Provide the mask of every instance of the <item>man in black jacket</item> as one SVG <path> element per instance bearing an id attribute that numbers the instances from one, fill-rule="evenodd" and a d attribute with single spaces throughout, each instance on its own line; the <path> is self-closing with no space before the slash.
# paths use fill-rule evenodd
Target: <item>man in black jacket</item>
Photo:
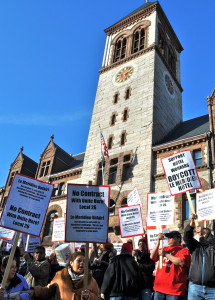
<path id="1" fill-rule="evenodd" d="M 197 219 L 197 215 L 192 213 L 190 225 L 188 224 L 184 232 L 184 240 L 192 255 L 192 260 L 190 268 L 189 277 L 190 282 L 188 292 L 188 300 L 202 300 L 215 299 L 215 238 L 207 239 L 203 236 L 201 236 L 198 242 L 195 238 L 194 240 L 193 234 L 195 226 L 195 219 Z"/>
<path id="2" fill-rule="evenodd" d="M 139 267 L 141 279 L 140 289 L 141 289 L 140 295 L 140 299 L 144 300 L 153 298 L 152 297 L 152 295 L 154 280 L 153 272 L 155 268 L 155 262 L 151 259 L 150 258 L 150 254 L 148 250 L 147 243 L 145 239 L 141 238 L 138 242 L 138 249 L 134 250 L 132 254 L 137 262 Z"/>
<path id="3" fill-rule="evenodd" d="M 117 297 L 117 300 L 125 299 L 128 300 L 136 300 L 138 296 L 139 290 L 139 275 L 137 262 L 135 260 L 131 255 L 132 251 L 132 245 L 128 243 L 124 243 L 122 246 L 121 254 L 114 257 L 110 263 L 104 275 L 103 283 L 101 289 L 101 294 L 106 300 L 109 296 L 111 300 L 115 300 Z"/>

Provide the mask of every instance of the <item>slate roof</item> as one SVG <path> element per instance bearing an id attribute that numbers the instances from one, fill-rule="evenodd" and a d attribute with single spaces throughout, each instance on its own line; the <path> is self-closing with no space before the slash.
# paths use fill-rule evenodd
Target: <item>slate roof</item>
<path id="1" fill-rule="evenodd" d="M 209 116 L 208 114 L 193 119 L 182 122 L 178 125 L 175 128 L 172 132 L 171 132 L 163 139 L 156 145 L 163 144 L 179 140 L 183 140 L 184 139 L 189 138 L 200 135 L 206 132 L 210 131 L 209 120 Z"/>
<path id="2" fill-rule="evenodd" d="M 24 154 L 22 152 L 23 160 L 24 158 L 23 167 L 25 168 L 32 172 L 34 174 L 36 174 L 36 170 L 37 170 L 38 163 L 37 163 L 33 160 Z"/>
<path id="3" fill-rule="evenodd" d="M 86 153 L 79 153 L 81 154 L 77 154 L 73 156 L 74 160 L 72 165 L 72 169 L 82 167 L 83 165 L 85 154 Z"/>
<path id="4" fill-rule="evenodd" d="M 119 21 L 119 22 L 128 17 L 131 16 L 136 13 L 146 8 L 152 4 L 156 3 L 158 1 L 154 1 L 152 2 L 148 2 L 142 5 L 141 6 L 130 13 L 122 19 Z"/>
<path id="5" fill-rule="evenodd" d="M 73 163 L 73 157 L 65 151 L 55 143 L 53 141 L 53 143 L 56 148 L 56 156 L 57 158 L 62 160 L 64 162 L 69 166 Z"/>

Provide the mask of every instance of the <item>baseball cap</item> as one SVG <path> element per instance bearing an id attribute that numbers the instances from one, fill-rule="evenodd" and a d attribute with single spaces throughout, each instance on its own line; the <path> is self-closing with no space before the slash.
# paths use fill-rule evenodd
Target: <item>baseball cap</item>
<path id="1" fill-rule="evenodd" d="M 180 232 L 176 231 L 172 231 L 168 233 L 165 233 L 164 235 L 165 237 L 170 238 L 174 238 L 181 239 L 181 235 Z"/>

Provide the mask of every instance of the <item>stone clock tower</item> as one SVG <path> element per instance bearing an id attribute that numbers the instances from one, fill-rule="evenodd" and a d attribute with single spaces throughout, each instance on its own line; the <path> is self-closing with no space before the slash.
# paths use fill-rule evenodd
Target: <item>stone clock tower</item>
<path id="1" fill-rule="evenodd" d="M 182 120 L 182 115 L 180 75 L 180 53 L 183 49 L 158 1 L 146 3 L 116 23 L 105 30 L 107 36 L 102 65 L 88 139 L 81 180 L 82 183 L 102 184 L 101 149 L 99 131 L 100 125 L 109 150 L 109 158 L 106 159 L 104 169 L 104 183 L 111 186 L 111 201 L 110 205 L 113 209 L 110 215 L 115 216 L 119 213 L 113 208 L 125 205 L 127 195 L 136 185 L 143 204 L 143 215 L 145 215 L 146 207 L 146 194 L 152 191 L 152 146 L 159 142 L 166 135 Z"/>

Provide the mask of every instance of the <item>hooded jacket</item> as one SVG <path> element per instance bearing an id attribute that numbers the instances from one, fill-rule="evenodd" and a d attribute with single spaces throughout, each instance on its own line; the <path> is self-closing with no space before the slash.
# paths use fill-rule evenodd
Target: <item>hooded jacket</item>
<path id="1" fill-rule="evenodd" d="M 210 287 L 215 287 L 215 238 L 207 239 L 201 238 L 199 242 L 193 238 L 193 233 L 194 227 L 192 227 L 188 224 L 184 232 L 184 240 L 192 255 L 192 259 L 189 274 L 189 280 L 195 284 L 202 285 Z"/>

